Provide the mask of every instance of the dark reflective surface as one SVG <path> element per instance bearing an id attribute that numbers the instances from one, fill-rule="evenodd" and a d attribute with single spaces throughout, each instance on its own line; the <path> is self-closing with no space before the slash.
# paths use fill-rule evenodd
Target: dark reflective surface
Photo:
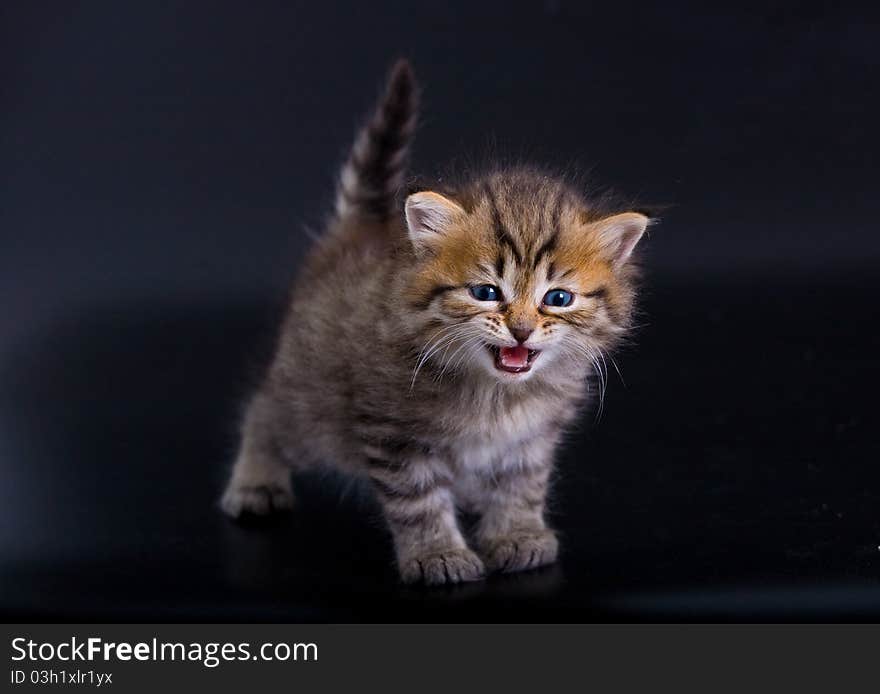
<path id="1" fill-rule="evenodd" d="M 638 346 L 617 358 L 626 386 L 614 373 L 601 422 L 587 415 L 562 452 L 552 516 L 564 539 L 561 564 L 544 570 L 449 589 L 429 590 L 397 586 L 388 540 L 370 496 L 332 476 L 299 478 L 300 508 L 274 523 L 238 527 L 222 518 L 214 506 L 234 444 L 237 404 L 271 343 L 276 310 L 258 307 L 126 307 L 89 314 L 20 345 L 5 361 L 0 380 L 0 415 L 4 468 L 0 601 L 8 617 L 91 619 L 395 620 L 784 619 L 879 618 L 880 468 L 875 430 L 878 338 L 873 328 L 873 287 L 866 281 L 779 282 L 756 276 L 760 297 L 743 284 L 649 285 Z"/>
<path id="2" fill-rule="evenodd" d="M 876 431 L 880 329 L 876 323 L 880 259 L 876 174 L 879 146 L 877 7 L 779 0 L 755 8 L 694 2 L 280 3 L 126 3 L 98 0 L 80 4 L 2 3 L 0 12 L 0 297 L 0 612 L 14 619 L 286 620 L 880 619 L 880 472 Z M 234 449 L 238 409 L 270 347 L 285 288 L 309 241 L 302 222 L 317 228 L 331 201 L 335 170 L 391 59 L 409 55 L 425 88 L 425 109 L 414 152 L 414 172 L 430 174 L 483 150 L 586 172 L 647 204 L 670 204 L 645 244 L 649 280 L 636 348 L 617 357 L 626 388 L 612 371 L 604 418 L 596 425 L 588 413 L 562 453 L 551 516 L 563 535 L 563 557 L 557 567 L 444 591 L 399 588 L 387 539 L 370 498 L 334 479 L 302 479 L 298 512 L 267 528 L 236 527 L 214 509 Z"/>

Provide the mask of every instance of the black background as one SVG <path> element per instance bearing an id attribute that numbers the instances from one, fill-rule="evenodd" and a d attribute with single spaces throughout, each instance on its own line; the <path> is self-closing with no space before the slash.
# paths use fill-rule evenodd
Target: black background
<path id="1" fill-rule="evenodd" d="M 555 2 L 538 3 L 6 3 L 0 11 L 0 454 L 0 606 L 5 615 L 25 619 L 459 620 L 720 619 L 877 619 L 880 615 L 880 477 L 876 428 L 878 231 L 876 216 L 880 46 L 877 12 L 819 2 L 770 2 L 756 9 L 699 4 Z M 402 589 L 395 582 L 389 545 L 371 500 L 330 480 L 303 479 L 300 511 L 269 528 L 240 528 L 221 518 L 214 505 L 234 449 L 238 408 L 268 354 L 288 282 L 329 207 L 335 172 L 392 59 L 410 56 L 426 92 L 413 169 L 427 173 L 492 153 L 556 166 L 667 209 L 644 246 L 648 274 L 636 346 L 619 355 L 601 422 L 588 413 L 562 453 L 552 518 L 565 539 L 558 567 L 449 590 Z"/>

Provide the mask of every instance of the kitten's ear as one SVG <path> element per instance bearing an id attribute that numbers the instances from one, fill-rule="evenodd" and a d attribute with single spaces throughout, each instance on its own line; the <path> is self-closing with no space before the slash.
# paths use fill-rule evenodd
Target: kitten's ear
<path id="1" fill-rule="evenodd" d="M 456 203 L 437 193 L 428 191 L 411 194 L 407 198 L 405 204 L 405 215 L 410 239 L 417 250 L 425 250 L 446 233 L 451 223 L 457 216 L 465 214 L 464 209 Z"/>
<path id="2" fill-rule="evenodd" d="M 626 212 L 595 222 L 594 232 L 601 251 L 608 259 L 615 268 L 622 266 L 630 256 L 634 248 L 644 233 L 650 221 L 648 217 L 640 213 L 634 212 Z"/>

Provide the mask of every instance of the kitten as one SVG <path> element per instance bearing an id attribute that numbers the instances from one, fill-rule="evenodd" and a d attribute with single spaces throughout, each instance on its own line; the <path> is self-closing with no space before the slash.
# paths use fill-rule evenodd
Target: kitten
<path id="1" fill-rule="evenodd" d="M 630 256 L 650 219 L 637 211 L 603 215 L 563 181 L 519 167 L 474 178 L 451 191 L 421 190 L 408 195 L 402 210 L 395 202 L 416 120 L 417 89 L 408 63 L 397 63 L 374 115 L 359 134 L 340 176 L 334 217 L 310 253 L 296 283 L 273 363 L 244 418 L 240 451 L 221 504 L 227 515 L 266 514 L 293 506 L 290 469 L 325 463 L 370 479 L 393 537 L 399 574 L 404 581 L 437 584 L 476 580 L 489 571 L 519 571 L 554 562 L 558 539 L 545 522 L 544 511 L 554 452 L 563 429 L 575 418 L 588 393 L 588 376 L 628 328 L 633 307 L 635 271 Z M 478 515 L 470 545 L 456 522 L 458 510 Z"/>

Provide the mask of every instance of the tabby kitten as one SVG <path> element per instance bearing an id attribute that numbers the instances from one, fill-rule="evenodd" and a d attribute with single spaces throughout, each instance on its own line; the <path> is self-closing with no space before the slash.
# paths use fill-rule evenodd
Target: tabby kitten
<path id="1" fill-rule="evenodd" d="M 295 287 L 272 366 L 246 411 L 239 454 L 221 504 L 227 515 L 266 514 L 293 506 L 290 471 L 323 462 L 370 479 L 393 537 L 399 571 L 403 581 L 437 584 L 476 580 L 489 571 L 519 571 L 551 563 L 557 558 L 558 540 L 545 521 L 544 511 L 554 452 L 561 435 L 587 397 L 589 376 L 628 327 L 633 306 L 635 272 L 629 257 L 650 219 L 637 212 L 602 214 L 563 181 L 526 169 L 499 170 L 470 180 L 453 190 L 420 190 L 407 196 L 402 211 L 395 202 L 416 120 L 417 89 L 408 63 L 395 65 L 377 110 L 359 134 L 340 176 L 334 217 L 310 253 Z M 457 522 L 457 511 L 475 513 L 478 520 L 468 543 Z"/>

